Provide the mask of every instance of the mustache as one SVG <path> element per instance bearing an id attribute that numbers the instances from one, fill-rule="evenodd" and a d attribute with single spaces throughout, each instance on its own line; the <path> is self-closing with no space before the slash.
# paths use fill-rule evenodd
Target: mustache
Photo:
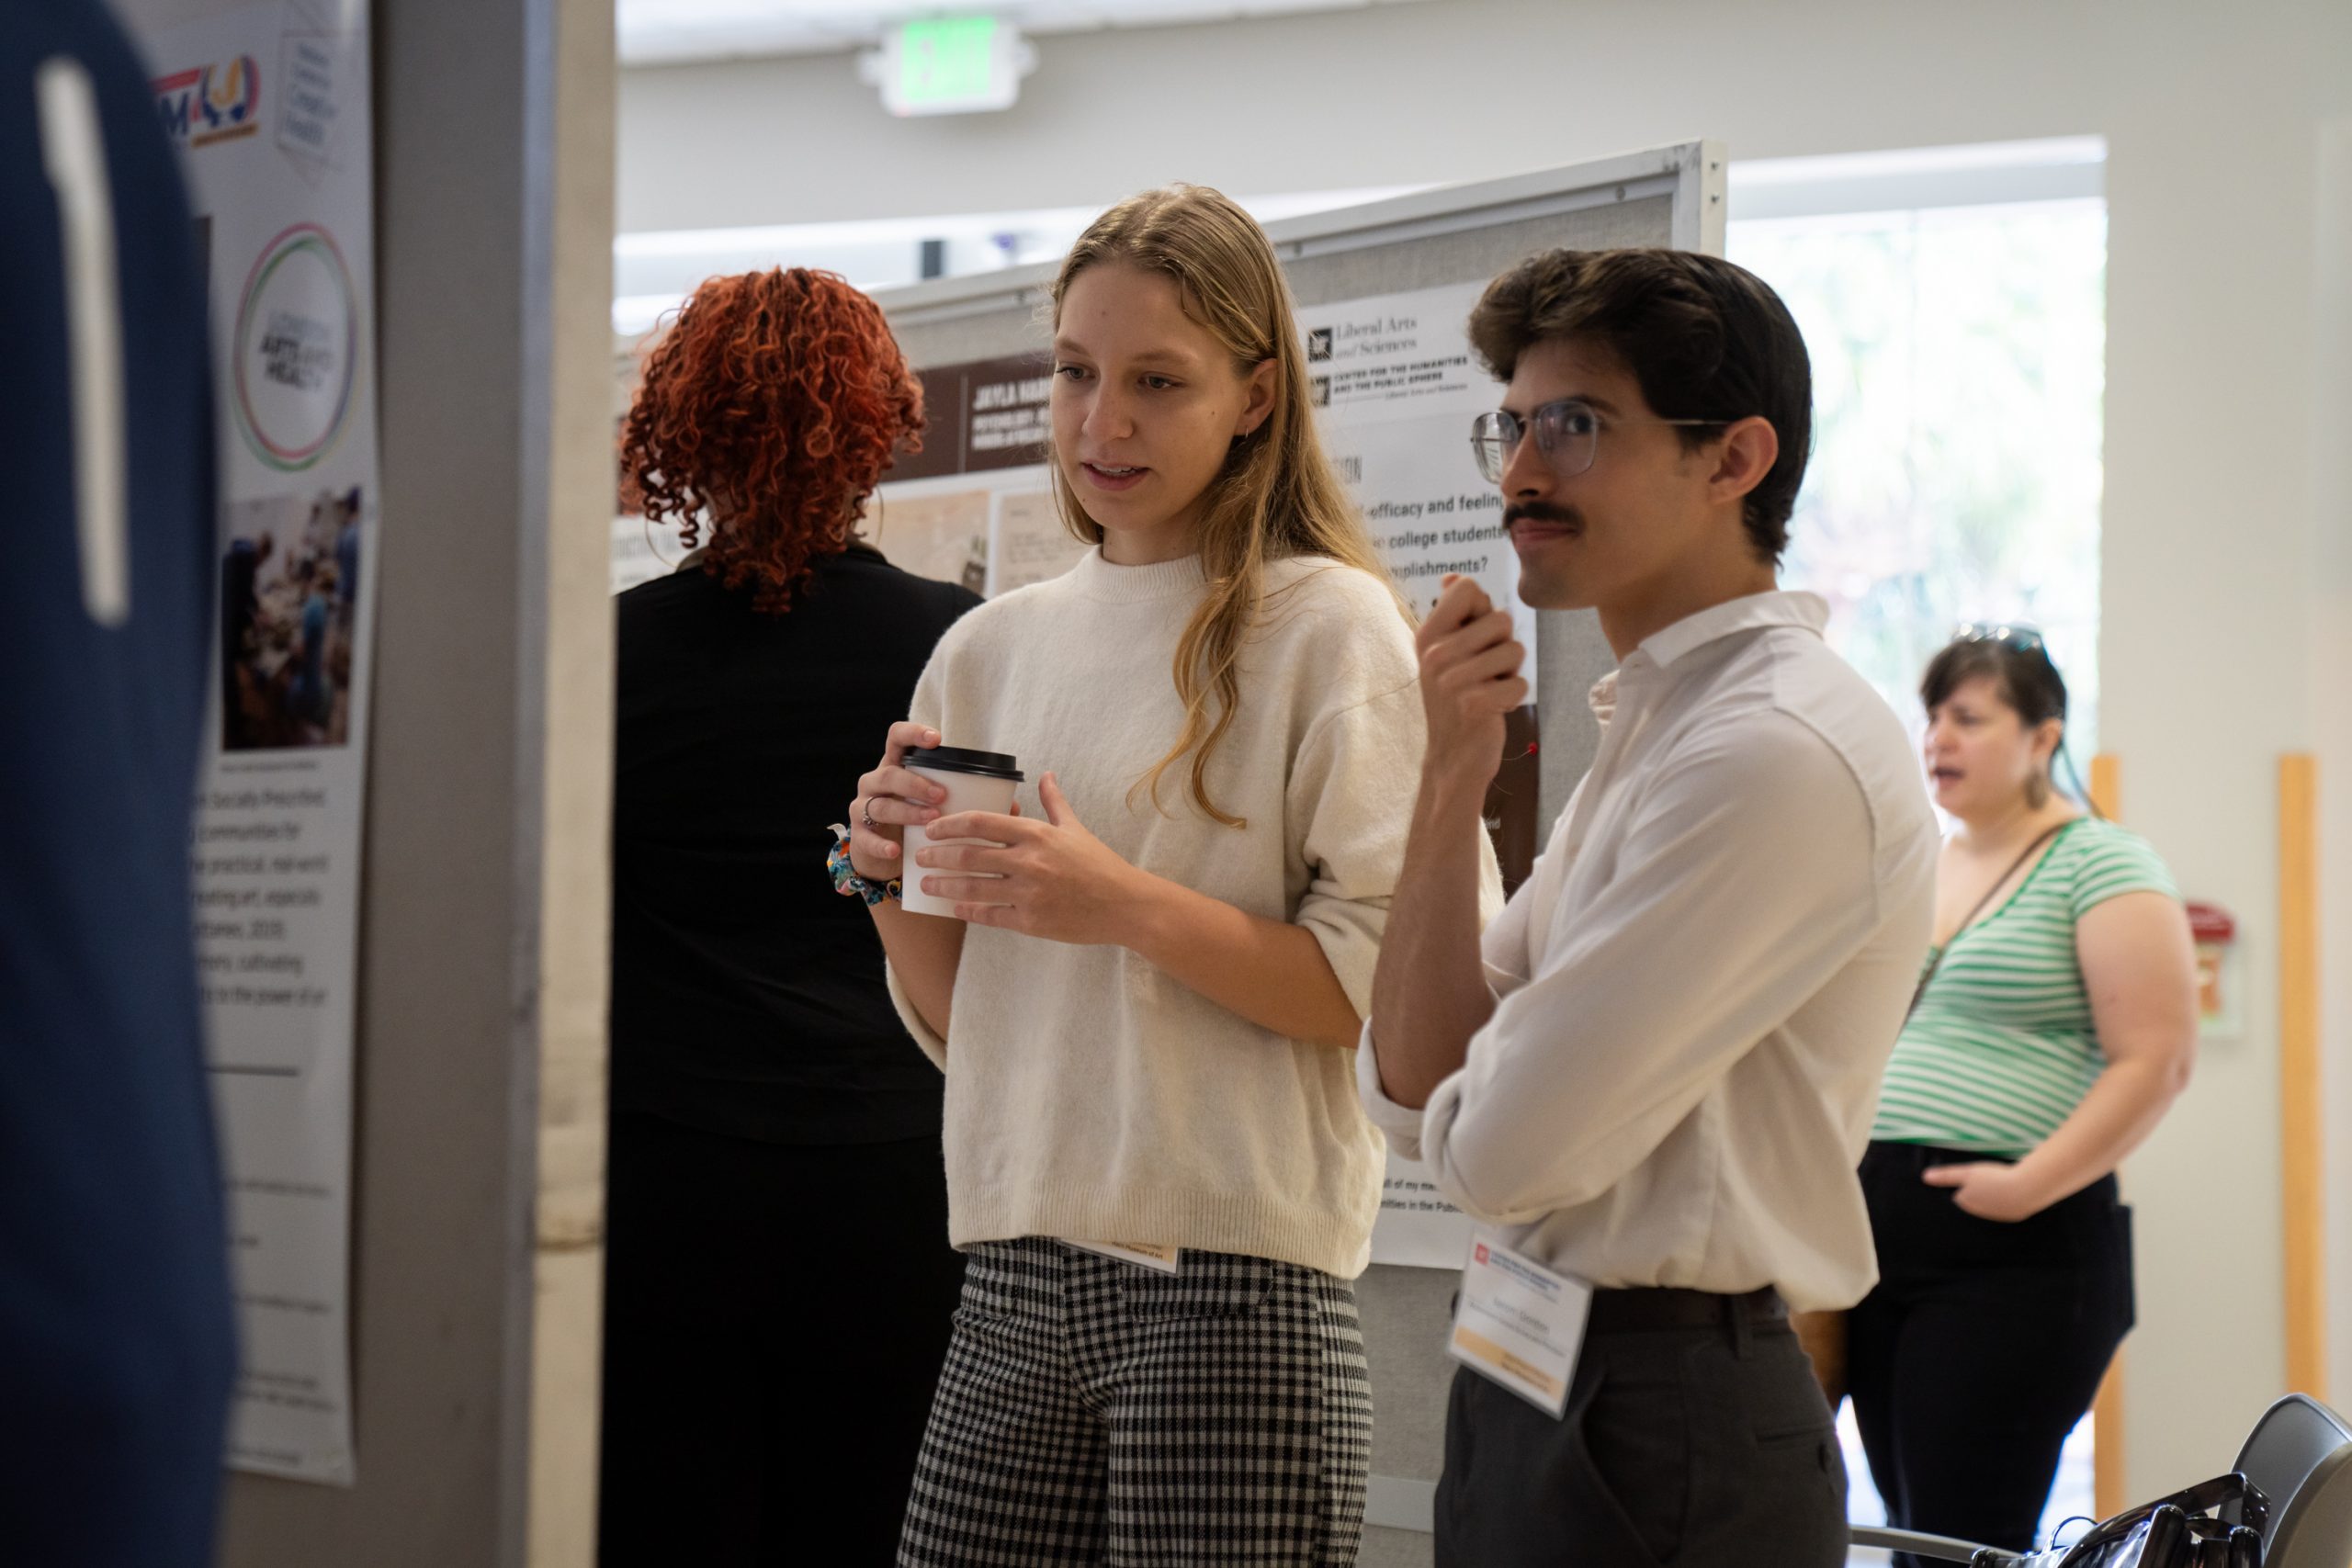
<path id="1" fill-rule="evenodd" d="M 1507 532 L 1522 520 L 1566 527 L 1582 528 L 1584 519 L 1577 509 L 1542 501 L 1522 501 L 1509 504 L 1504 513 L 1503 524 Z"/>

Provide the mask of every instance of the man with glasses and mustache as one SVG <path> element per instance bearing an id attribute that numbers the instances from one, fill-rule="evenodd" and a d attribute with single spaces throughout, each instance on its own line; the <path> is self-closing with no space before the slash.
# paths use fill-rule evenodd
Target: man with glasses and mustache
<path id="1" fill-rule="evenodd" d="M 1471 341 L 1504 388 L 1500 409 L 1475 423 L 1473 454 L 1502 492 L 1524 601 L 1544 609 L 1592 608 L 1621 664 L 1592 694 L 1603 728 L 1598 755 L 1531 877 L 1481 939 L 1476 903 L 1481 803 L 1503 749 L 1504 719 L 1528 694 L 1510 617 L 1468 580 L 1451 580 L 1418 637 L 1430 749 L 1358 1066 L 1371 1115 L 1464 1209 L 1486 1223 L 1458 1303 L 1444 1471 L 1436 1503 L 1437 1562 L 1490 1568 L 1538 1562 L 1831 1567 L 1846 1558 L 1845 1474 L 1831 1415 L 1787 1314 L 1854 1303 L 1874 1282 L 1873 1244 L 1856 1175 L 1883 1072 L 1928 941 L 1937 834 L 1905 733 L 1890 708 L 1823 642 L 1824 603 L 1776 584 L 1810 440 L 1810 366 L 1798 328 L 1771 289 L 1738 266 L 1702 254 L 1630 250 L 1543 254 L 1494 281 L 1470 317 Z"/>

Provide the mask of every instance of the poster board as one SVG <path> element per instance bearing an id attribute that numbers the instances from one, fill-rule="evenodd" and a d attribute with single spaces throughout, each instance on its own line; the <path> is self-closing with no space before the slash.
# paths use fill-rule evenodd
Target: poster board
<path id="1" fill-rule="evenodd" d="M 1466 440 L 1471 415 L 1495 403 L 1494 386 L 1467 352 L 1463 322 L 1481 287 L 1508 265 L 1542 249 L 1668 245 L 1721 254 L 1724 241 L 1724 153 L 1719 143 L 1697 141 L 1294 219 L 1268 226 L 1298 305 L 1327 442 L 1401 587 L 1426 611 L 1444 570 L 1469 571 L 1515 606 L 1516 558 L 1499 527 L 1499 500 L 1473 467 Z M 1048 265 L 912 286 L 877 295 L 910 362 L 923 375 L 931 417 L 924 452 L 895 468 L 873 517 L 880 548 L 905 568 L 993 593 L 1063 569 L 1081 552 L 1053 516 L 1043 462 Z M 1471 1230 L 1414 1166 L 1393 1158 L 1370 1269 L 1358 1288 L 1377 1410 L 1363 1563 L 1424 1563 L 1451 1367 L 1443 1353 L 1448 1302 Z M 1532 612 L 1519 606 L 1535 647 L 1533 706 L 1514 718 L 1508 763 L 1488 803 L 1488 822 L 1508 869 L 1524 870 L 1593 758 L 1600 735 L 1584 694 L 1615 662 L 1590 612 Z"/>
<path id="2" fill-rule="evenodd" d="M 219 417 L 218 633 L 209 730 L 192 829 L 195 927 L 214 1105 L 220 1132 L 241 1355 L 225 1457 L 236 1470 L 345 1486 L 355 1483 L 350 1336 L 353 1116 L 359 924 L 381 470 L 378 453 L 372 72 L 368 0 L 145 0 L 126 19 L 149 67 L 158 116 L 183 161 L 210 300 Z"/>

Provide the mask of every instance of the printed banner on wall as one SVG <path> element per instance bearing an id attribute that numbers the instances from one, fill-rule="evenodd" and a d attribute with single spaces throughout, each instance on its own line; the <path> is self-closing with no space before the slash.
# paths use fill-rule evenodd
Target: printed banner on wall
<path id="1" fill-rule="evenodd" d="M 222 1136 L 243 1359 L 227 1459 L 236 1468 L 318 1482 L 352 1483 L 348 1292 L 356 964 L 379 479 L 374 389 L 369 69 L 366 0 L 287 0 L 229 12 L 191 0 L 143 9 L 191 19 L 148 26 L 140 35 L 162 121 L 185 160 L 211 301 L 220 426 L 219 615 L 214 729 L 193 831 L 197 935 L 215 1099 Z"/>

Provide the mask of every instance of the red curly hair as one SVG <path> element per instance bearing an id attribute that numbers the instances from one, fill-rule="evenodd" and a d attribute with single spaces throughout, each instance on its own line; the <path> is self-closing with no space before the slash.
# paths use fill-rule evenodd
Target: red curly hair
<path id="1" fill-rule="evenodd" d="M 621 465 L 639 489 L 648 518 L 674 521 L 688 549 L 700 542 L 707 514 L 716 520 L 704 562 L 730 589 L 752 584 L 757 609 L 781 615 L 819 558 L 844 550 L 867 497 L 899 449 L 918 450 L 924 417 L 922 391 L 876 303 L 835 274 L 796 268 L 714 278 L 698 287 L 649 359 L 623 434 Z"/>

